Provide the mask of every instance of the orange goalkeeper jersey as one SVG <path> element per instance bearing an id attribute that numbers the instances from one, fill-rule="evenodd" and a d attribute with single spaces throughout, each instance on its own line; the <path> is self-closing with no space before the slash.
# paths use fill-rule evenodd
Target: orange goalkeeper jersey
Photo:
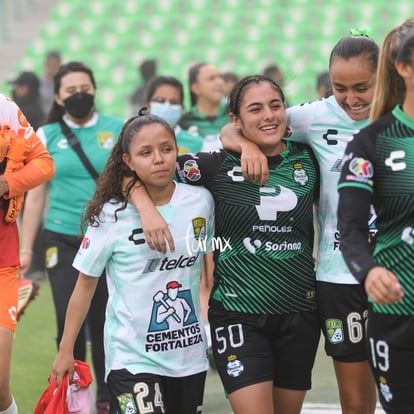
<path id="1" fill-rule="evenodd" d="M 9 130 L 9 134 L 2 134 L 0 141 L 0 175 L 7 181 L 8 187 L 8 192 L 0 195 L 0 267 L 19 265 L 19 245 L 18 230 L 16 222 L 5 222 L 5 216 L 9 207 L 10 199 L 23 196 L 25 192 L 51 179 L 54 173 L 54 164 L 52 158 L 28 122 L 26 118 L 18 106 L 8 98 L 0 93 L 0 131 L 4 132 Z M 26 150 L 21 155 L 22 163 L 21 168 L 15 169 L 8 171 L 7 164 L 9 162 L 8 155 L 13 144 L 13 139 L 24 139 L 26 144 Z"/>

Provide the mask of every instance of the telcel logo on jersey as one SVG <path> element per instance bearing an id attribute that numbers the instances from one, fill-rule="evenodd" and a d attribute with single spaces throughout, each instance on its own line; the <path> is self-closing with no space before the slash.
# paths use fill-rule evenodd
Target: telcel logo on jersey
<path id="1" fill-rule="evenodd" d="M 191 256 L 189 257 L 182 255 L 178 258 L 171 259 L 167 257 L 163 258 L 156 258 L 148 260 L 142 273 L 149 273 L 157 271 L 168 271 L 173 270 L 179 268 L 192 267 L 196 263 L 199 256 L 199 252 L 197 255 Z"/>

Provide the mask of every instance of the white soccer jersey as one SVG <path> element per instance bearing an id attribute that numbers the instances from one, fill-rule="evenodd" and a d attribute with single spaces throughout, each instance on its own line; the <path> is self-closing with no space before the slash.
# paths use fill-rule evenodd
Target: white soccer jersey
<path id="1" fill-rule="evenodd" d="M 117 213 L 118 221 L 114 221 L 114 212 L 121 205 L 107 203 L 103 210 L 104 223 L 96 227 L 89 226 L 73 264 L 76 269 L 89 276 L 100 276 L 106 267 L 109 298 L 106 312 L 105 333 L 106 376 L 113 370 L 125 368 L 133 374 L 148 373 L 174 377 L 187 376 L 207 370 L 208 364 L 206 357 L 207 345 L 199 300 L 200 275 L 204 252 L 211 250 L 214 227 L 214 203 L 211 195 L 205 188 L 197 188 L 183 184 L 176 184 L 176 188 L 170 203 L 156 207 L 168 224 L 175 242 L 175 252 L 164 254 L 150 249 L 146 243 L 138 213 L 132 205 Z"/>
<path id="2" fill-rule="evenodd" d="M 349 271 L 340 251 L 339 246 L 339 233 L 337 223 L 337 217 L 338 195 L 337 186 L 340 175 L 341 162 L 347 143 L 352 140 L 354 134 L 368 124 L 368 119 L 360 121 L 353 121 L 338 104 L 334 96 L 328 98 L 287 108 L 288 119 L 291 135 L 290 139 L 309 144 L 313 150 L 320 166 L 321 178 L 321 187 L 318 214 L 319 241 L 318 246 L 317 269 L 316 275 L 317 280 L 334 283 L 353 284 L 358 283 Z"/>

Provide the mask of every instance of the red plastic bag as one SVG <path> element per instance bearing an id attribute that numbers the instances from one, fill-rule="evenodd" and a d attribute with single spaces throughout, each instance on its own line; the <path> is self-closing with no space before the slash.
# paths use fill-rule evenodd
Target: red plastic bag
<path id="1" fill-rule="evenodd" d="M 56 379 L 50 382 L 48 386 L 42 394 L 38 401 L 33 414 L 75 414 L 90 413 L 94 405 L 94 399 L 89 386 L 93 380 L 91 374 L 89 365 L 83 361 L 75 360 L 75 372 L 72 381 L 69 382 L 68 374 L 65 376 L 61 384 L 58 387 Z"/>

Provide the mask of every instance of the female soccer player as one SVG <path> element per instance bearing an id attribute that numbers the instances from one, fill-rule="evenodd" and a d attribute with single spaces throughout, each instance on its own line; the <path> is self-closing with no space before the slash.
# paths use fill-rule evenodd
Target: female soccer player
<path id="1" fill-rule="evenodd" d="M 311 388 L 311 374 L 319 338 L 319 323 L 316 309 L 314 263 L 312 258 L 313 242 L 313 201 L 318 192 L 319 177 L 317 165 L 309 146 L 283 140 L 286 127 L 284 95 L 280 87 L 271 80 L 262 76 L 249 76 L 237 82 L 230 96 L 230 109 L 232 120 L 248 139 L 256 143 L 266 155 L 269 165 L 269 182 L 264 186 L 244 179 L 241 174 L 240 154 L 228 151 L 208 153 L 185 154 L 178 158 L 178 176 L 183 182 L 208 188 L 214 196 L 216 203 L 215 266 L 215 280 L 209 312 L 215 362 L 235 414 L 245 414 L 255 412 L 299 414 L 307 390 Z M 134 202 L 143 214 L 151 214 L 148 205 L 143 206 L 143 198 L 133 193 Z M 159 240 L 156 234 L 153 241 L 156 246 Z"/>
<path id="2" fill-rule="evenodd" d="M 368 339 L 371 364 L 381 403 L 386 413 L 414 413 L 414 380 L 412 375 L 414 368 L 414 285 L 413 280 L 414 252 L 414 17 L 388 32 L 381 49 L 374 99 L 370 115 L 371 124 L 359 132 L 347 146 L 339 186 L 339 222 L 343 255 L 353 274 L 363 285 L 370 299 L 368 318 Z M 371 203 L 378 214 L 377 222 L 378 228 L 374 248 L 368 241 L 369 230 L 368 221 Z"/>
<path id="3" fill-rule="evenodd" d="M 341 162 L 345 148 L 355 132 L 367 125 L 375 83 L 379 49 L 374 41 L 359 30 L 354 30 L 352 35 L 343 37 L 332 50 L 329 61 L 329 71 L 331 79 L 333 95 L 329 98 L 287 108 L 288 125 L 287 132 L 288 139 L 306 143 L 311 146 L 319 163 L 321 174 L 321 189 L 318 210 L 318 219 L 317 294 L 321 328 L 325 337 L 325 349 L 327 354 L 332 357 L 338 385 L 342 410 L 343 414 L 373 414 L 376 406 L 376 391 L 368 361 L 365 326 L 367 318 L 367 298 L 363 288 L 349 271 L 340 251 L 339 234 L 337 223 L 337 211 L 338 195 L 336 187 L 339 177 Z M 236 150 L 242 150 L 242 172 L 246 178 L 267 182 L 267 163 L 265 158 L 249 140 L 243 138 L 231 124 L 222 131 L 222 139 L 224 147 L 231 147 Z M 370 222 L 374 222 L 375 214 L 371 213 Z M 248 154 L 252 154 L 249 159 L 244 159 Z"/>
<path id="4" fill-rule="evenodd" d="M 73 350 L 76 338 L 85 318 L 100 276 L 106 267 L 109 294 L 105 325 L 106 378 L 111 395 L 111 405 L 117 412 L 194 414 L 201 409 L 208 361 L 206 356 L 207 346 L 199 300 L 200 276 L 204 253 L 211 250 L 210 244 L 214 228 L 214 202 L 208 191 L 202 188 L 191 188 L 173 181 L 176 165 L 177 147 L 174 132 L 168 123 L 160 117 L 149 115 L 131 118 L 125 125 L 102 174 L 98 180 L 95 194 L 88 207 L 84 220 L 89 225 L 73 265 L 80 273 L 68 307 L 64 331 L 57 357 L 53 365 L 53 375 L 61 382 L 65 372 L 73 376 L 74 362 Z M 171 228 L 175 241 L 175 253 L 162 254 L 149 248 L 143 235 L 141 220 L 136 210 L 127 200 L 137 185 L 145 185 L 152 201 Z M 122 182 L 125 177 L 130 177 L 129 187 L 123 192 Z"/>

